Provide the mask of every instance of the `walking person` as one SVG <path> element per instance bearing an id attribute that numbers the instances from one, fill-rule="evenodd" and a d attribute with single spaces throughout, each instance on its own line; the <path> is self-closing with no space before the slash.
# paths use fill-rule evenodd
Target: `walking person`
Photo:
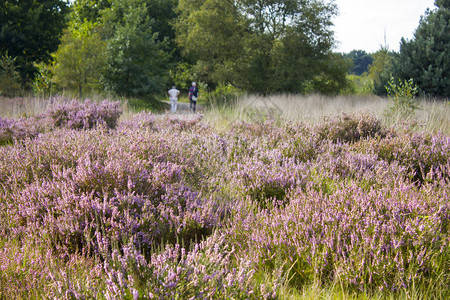
<path id="1" fill-rule="evenodd" d="M 177 109 L 177 104 L 178 96 L 180 93 L 180 92 L 177 88 L 176 90 L 176 86 L 172 86 L 172 90 L 171 88 L 168 92 L 171 105 L 171 113 L 175 113 Z"/>
<path id="2" fill-rule="evenodd" d="M 192 82 L 192 86 L 189 88 L 189 92 L 190 108 L 193 112 L 194 114 L 196 110 L 197 99 L 198 97 L 198 90 L 197 86 L 195 82 Z"/>

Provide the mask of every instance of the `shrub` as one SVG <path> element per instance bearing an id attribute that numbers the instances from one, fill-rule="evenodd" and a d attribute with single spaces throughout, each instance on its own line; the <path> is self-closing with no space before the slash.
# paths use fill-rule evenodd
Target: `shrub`
<path id="1" fill-rule="evenodd" d="M 448 204 L 441 196 L 446 193 L 431 189 L 419 191 L 410 183 L 398 181 L 394 186 L 366 192 L 352 183 L 348 184 L 340 183 L 335 193 L 326 195 L 312 189 L 295 189 L 288 195 L 289 203 L 282 207 L 275 204 L 270 208 L 256 211 L 237 205 L 233 220 L 230 224 L 228 231 L 229 240 L 237 247 L 237 256 L 251 261 L 256 270 L 271 270 L 281 267 L 293 286 L 302 286 L 317 280 L 323 283 L 338 282 L 351 289 L 371 291 L 393 291 L 431 282 L 439 282 L 449 266 L 448 259 L 450 254 L 448 242 L 449 211 Z M 442 284 L 449 284 L 447 277 Z"/>
<path id="2" fill-rule="evenodd" d="M 324 140 L 330 140 L 334 142 L 349 143 L 355 142 L 361 139 L 377 137 L 384 137 L 387 133 L 386 129 L 382 128 L 381 121 L 373 117 L 363 114 L 359 116 L 344 114 L 336 119 L 327 119 L 321 124 L 316 127 L 316 131 L 320 138 Z"/>
<path id="3" fill-rule="evenodd" d="M 419 107 L 416 97 L 420 88 L 415 84 L 412 79 L 401 81 L 400 79 L 397 84 L 392 76 L 391 77 L 386 88 L 391 104 L 388 108 L 387 115 L 391 116 L 399 113 L 401 117 L 405 118 L 411 116 Z"/>
<path id="4" fill-rule="evenodd" d="M 16 58 L 13 58 L 6 54 L 0 57 L 0 94 L 5 96 L 10 97 L 16 96 L 21 93 L 20 79 L 20 75 L 15 64 Z"/>
<path id="5" fill-rule="evenodd" d="M 104 124 L 109 128 L 115 128 L 118 119 L 122 113 L 122 109 L 120 107 L 120 102 L 110 102 L 105 100 L 99 105 L 86 100 L 83 104 L 77 101 L 73 101 L 68 104 L 61 104 L 47 112 L 47 116 L 53 121 L 54 126 L 59 127 L 65 126 L 74 129 L 89 129 L 93 128 L 99 124 Z"/>
<path id="6" fill-rule="evenodd" d="M 425 133 L 410 133 L 406 132 L 402 134 L 393 135 L 381 140 L 370 140 L 363 142 L 358 146 L 360 151 L 376 155 L 380 159 L 389 163 L 398 163 L 406 168 L 411 176 L 412 180 L 422 183 L 426 181 L 429 175 L 435 178 L 450 178 L 445 168 L 450 160 L 450 138 L 442 134 L 432 135 Z"/>

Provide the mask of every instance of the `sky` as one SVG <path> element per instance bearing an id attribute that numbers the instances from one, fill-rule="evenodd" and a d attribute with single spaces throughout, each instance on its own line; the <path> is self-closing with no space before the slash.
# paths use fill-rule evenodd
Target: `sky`
<path id="1" fill-rule="evenodd" d="M 434 0 L 334 0 L 339 10 L 339 15 L 333 19 L 335 26 L 331 27 L 335 33 L 335 38 L 337 42 L 337 47 L 334 51 L 347 53 L 353 50 L 364 50 L 368 53 L 373 53 L 380 50 L 381 46 L 388 46 L 389 50 L 398 52 L 401 38 L 412 39 L 415 29 L 419 26 L 420 17 L 424 15 L 427 8 L 435 9 Z"/>

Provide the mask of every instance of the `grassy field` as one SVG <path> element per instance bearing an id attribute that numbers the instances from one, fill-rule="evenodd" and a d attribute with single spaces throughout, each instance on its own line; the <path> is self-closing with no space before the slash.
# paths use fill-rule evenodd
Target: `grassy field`
<path id="1" fill-rule="evenodd" d="M 447 103 L 423 101 L 414 115 L 388 114 L 389 100 L 376 97 L 334 97 L 282 95 L 268 98 L 246 96 L 226 107 L 206 107 L 201 115 L 137 112 L 123 101 L 71 101 L 62 99 L 1 99 L 0 130 L 0 299 L 370 299 L 449 299 L 450 277 L 450 150 L 449 107 Z"/>
<path id="2" fill-rule="evenodd" d="M 229 107 L 214 107 L 205 113 L 205 118 L 210 122 L 216 123 L 220 126 L 226 126 L 229 122 L 233 122 L 237 120 L 251 122 L 260 117 L 275 119 L 279 124 L 287 121 L 296 122 L 304 122 L 312 124 L 322 122 L 324 118 L 347 114 L 358 114 L 365 113 L 380 119 L 386 126 L 395 126 L 400 127 L 404 125 L 414 126 L 418 131 L 422 130 L 450 134 L 450 106 L 448 102 L 437 100 L 423 100 L 419 101 L 419 109 L 412 115 L 406 118 L 399 113 L 387 119 L 386 114 L 390 101 L 389 99 L 375 96 L 343 96 L 329 97 L 318 95 L 303 96 L 287 95 L 282 95 L 267 97 L 260 97 L 252 95 L 243 97 Z"/>

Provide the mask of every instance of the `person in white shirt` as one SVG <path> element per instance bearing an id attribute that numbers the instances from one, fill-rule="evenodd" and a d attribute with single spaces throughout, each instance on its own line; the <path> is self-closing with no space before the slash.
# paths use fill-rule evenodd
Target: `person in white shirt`
<path id="1" fill-rule="evenodd" d="M 176 89 L 176 86 L 172 86 L 172 90 L 171 88 L 168 92 L 171 105 L 171 112 L 174 113 L 176 112 L 177 108 L 177 104 L 178 96 L 180 93 L 180 91 Z"/>

